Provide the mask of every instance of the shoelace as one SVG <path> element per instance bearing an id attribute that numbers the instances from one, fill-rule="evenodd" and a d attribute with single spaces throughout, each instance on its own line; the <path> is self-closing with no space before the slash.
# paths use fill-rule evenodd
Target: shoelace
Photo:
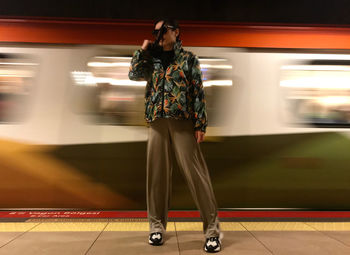
<path id="1" fill-rule="evenodd" d="M 210 237 L 208 243 L 207 241 L 207 246 L 211 245 L 214 246 L 218 245 L 218 237 Z"/>
<path id="2" fill-rule="evenodd" d="M 156 239 L 161 239 L 161 234 L 157 232 L 158 233 L 154 233 L 151 237 L 153 239 L 158 238 Z"/>

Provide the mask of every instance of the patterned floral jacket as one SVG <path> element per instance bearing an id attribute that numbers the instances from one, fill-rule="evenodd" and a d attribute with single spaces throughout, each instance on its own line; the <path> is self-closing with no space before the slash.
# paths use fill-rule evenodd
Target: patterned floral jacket
<path id="1" fill-rule="evenodd" d="M 160 59 L 150 56 L 147 52 L 140 49 L 135 51 L 132 58 L 129 73 L 129 79 L 137 81 L 146 80 L 147 82 L 145 93 L 145 113 L 144 118 L 148 124 L 158 118 L 192 119 L 194 126 L 194 130 L 200 130 L 206 133 L 207 122 L 206 103 L 202 80 L 202 75 L 199 62 L 198 57 L 191 52 L 183 49 L 181 41 L 177 41 L 174 46 L 175 58 L 165 71 Z"/>

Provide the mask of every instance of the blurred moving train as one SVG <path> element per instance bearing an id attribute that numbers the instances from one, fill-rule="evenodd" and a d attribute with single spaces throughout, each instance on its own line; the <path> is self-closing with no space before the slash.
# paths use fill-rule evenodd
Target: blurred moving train
<path id="1" fill-rule="evenodd" d="M 182 35 L 184 47 L 199 56 L 207 105 L 209 123 L 205 142 L 201 145 L 207 161 L 220 209 L 247 208 L 350 209 L 350 131 L 350 49 L 342 46 L 347 28 L 333 35 L 337 40 L 328 39 L 328 44 L 320 45 L 309 38 L 329 36 L 330 30 L 313 28 L 320 33 L 316 36 L 314 31 L 300 33 L 294 43 L 283 37 L 292 28 L 270 27 L 274 35 L 267 33 L 252 41 L 219 41 L 224 38 L 251 31 L 251 26 L 223 26 L 226 33 L 213 42 L 213 34 L 209 39 L 204 24 L 184 25 Z M 33 22 L 28 29 L 16 23 L 12 34 L 20 32 L 15 29 L 26 29 L 29 38 L 11 39 L 1 37 L 0 59 L 0 208 L 68 208 L 91 209 L 145 209 L 145 174 L 147 131 L 143 117 L 145 82 L 128 81 L 128 70 L 133 52 L 138 49 L 151 27 L 142 25 L 137 38 L 107 40 L 108 33 L 104 31 L 105 41 L 90 42 L 95 35 L 86 35 L 85 29 L 90 23 L 79 22 L 80 42 L 72 42 L 60 34 L 50 41 L 44 32 L 58 32 L 56 22 L 47 21 L 39 42 L 33 33 L 40 24 Z M 188 193 L 187 187 L 174 159 L 175 168 L 171 209 L 195 209 L 194 204 Z M 92 28 L 95 32 L 101 28 L 122 30 L 123 25 L 100 22 Z M 275 35 L 280 32 L 278 42 L 269 46 L 264 45 Z M 191 36 L 191 29 L 199 25 L 203 31 Z M 76 29 L 68 21 L 63 23 L 67 31 Z M 255 27 L 259 34 L 267 27 Z M 197 36 L 208 39 L 198 43 Z"/>

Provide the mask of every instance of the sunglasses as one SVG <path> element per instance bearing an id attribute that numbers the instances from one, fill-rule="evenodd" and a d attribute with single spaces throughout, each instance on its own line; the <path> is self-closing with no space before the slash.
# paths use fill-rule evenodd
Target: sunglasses
<path id="1" fill-rule="evenodd" d="M 152 31 L 152 35 L 156 37 L 157 37 L 158 34 L 162 31 L 164 35 L 168 30 L 168 29 L 175 30 L 175 27 L 171 26 L 167 26 L 169 25 L 161 27 L 161 29 L 155 29 Z"/>

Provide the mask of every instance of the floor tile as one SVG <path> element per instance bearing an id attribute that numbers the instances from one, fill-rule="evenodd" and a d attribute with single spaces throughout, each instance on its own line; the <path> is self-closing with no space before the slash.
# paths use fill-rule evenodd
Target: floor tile
<path id="1" fill-rule="evenodd" d="M 247 255 L 270 255 L 271 253 L 258 241 L 248 232 L 246 231 L 229 232 L 223 231 L 224 237 L 222 241 L 222 249 L 219 254 L 227 254 L 234 255 L 232 254 Z M 193 231 L 189 231 L 187 232 L 177 232 L 179 242 L 180 254 L 183 255 L 187 255 L 208 254 L 203 249 L 205 239 L 203 232 Z"/>
<path id="2" fill-rule="evenodd" d="M 322 231 L 322 233 L 326 234 L 326 235 L 339 241 L 350 247 L 350 231 Z"/>
<path id="3" fill-rule="evenodd" d="M 179 255 L 176 233 L 175 231 L 166 232 L 164 235 L 164 244 L 161 246 L 153 246 L 148 244 L 148 236 L 149 232 L 147 231 L 142 232 L 138 231 L 131 232 L 131 231 L 124 232 L 120 231 L 104 231 L 99 237 L 87 254 L 90 255 L 139 255 L 139 254 L 146 255 L 162 254 L 171 255 Z"/>
<path id="4" fill-rule="evenodd" d="M 76 255 L 85 254 L 85 253 L 93 243 L 96 239 L 100 232 L 95 232 L 91 231 L 87 232 L 75 232 L 72 231 L 68 232 L 28 232 L 17 238 L 8 244 L 0 248 L 0 255 L 39 255 L 37 254 L 44 255 L 63 255 L 61 254 L 70 255 Z"/>
<path id="5" fill-rule="evenodd" d="M 2 246 L 7 244 L 8 243 L 12 240 L 17 238 L 18 237 L 23 233 L 21 232 L 0 232 L 0 247 L 2 247 Z"/>
<path id="6" fill-rule="evenodd" d="M 320 255 L 326 254 L 337 255 L 341 255 L 350 254 L 350 248 L 340 242 L 333 239 L 317 231 L 251 231 L 252 234 L 259 240 L 270 250 L 276 255 L 304 255 L 311 255 L 315 254 Z"/>

